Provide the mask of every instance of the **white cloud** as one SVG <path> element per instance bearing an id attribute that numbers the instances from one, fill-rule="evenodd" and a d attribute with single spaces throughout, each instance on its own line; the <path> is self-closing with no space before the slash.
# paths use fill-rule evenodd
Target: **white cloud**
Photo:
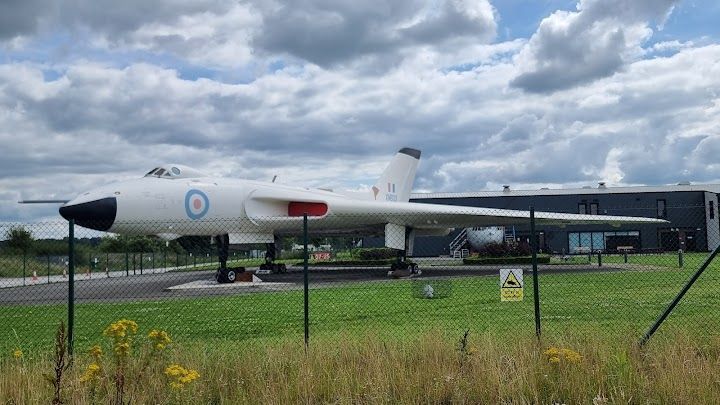
<path id="1" fill-rule="evenodd" d="M 653 33 L 649 23 L 654 20 L 660 27 L 667 18 L 677 0 L 582 0 L 578 4 L 576 12 L 557 11 L 541 21 L 537 31 L 531 38 L 527 46 L 518 56 L 517 62 L 521 67 L 521 73 L 513 80 L 512 85 L 530 92 L 550 92 L 569 88 L 611 75 L 619 71 L 627 64 L 643 55 L 642 45 Z"/>
<path id="2" fill-rule="evenodd" d="M 613 184 L 666 183 L 720 180 L 716 149 L 720 150 L 720 45 L 668 39 L 649 50 L 641 48 L 655 26 L 663 22 L 673 3 L 612 1 L 611 13 L 594 0 L 582 1 L 577 12 L 557 12 L 546 18 L 532 38 L 492 44 L 497 17 L 489 3 L 441 1 L 422 7 L 411 1 L 390 3 L 322 2 L 308 1 L 296 3 L 218 3 L 205 8 L 201 2 L 185 2 L 170 12 L 132 10 L 115 3 L 120 18 L 102 27 L 102 12 L 76 1 L 87 41 L 102 47 L 112 56 L 134 49 L 158 55 L 176 54 L 199 67 L 218 69 L 222 75 L 233 75 L 241 65 L 261 69 L 248 83 L 234 84 L 211 79 L 190 80 L 170 62 L 95 60 L 90 52 L 53 70 L 53 63 L 5 62 L 0 64 L 0 143 L 0 220 L 53 216 L 53 207 L 20 207 L 14 202 L 19 198 L 68 197 L 105 182 L 139 176 L 162 161 L 184 163 L 214 174 L 267 180 L 277 173 L 283 183 L 358 189 L 372 183 L 398 147 L 413 146 L 424 151 L 415 189 L 433 191 L 466 191 L 511 184 L 512 188 L 592 184 L 602 180 Z M 26 26 L 23 37 L 50 26 L 50 11 Z M 533 76 L 546 78 L 529 84 L 531 93 L 518 80 Z M 269 61 L 283 62 L 266 72 Z M 552 78 L 557 70 L 563 80 Z"/>

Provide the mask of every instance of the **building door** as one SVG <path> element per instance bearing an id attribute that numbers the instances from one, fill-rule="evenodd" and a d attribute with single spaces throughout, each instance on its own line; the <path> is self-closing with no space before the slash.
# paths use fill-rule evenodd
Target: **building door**
<path id="1" fill-rule="evenodd" d="M 681 230 L 679 233 L 679 237 L 681 248 L 685 251 L 693 252 L 692 251 L 697 251 L 696 244 L 695 231 L 685 231 Z"/>
<path id="2" fill-rule="evenodd" d="M 689 229 L 662 229 L 658 231 L 661 248 L 665 251 L 676 251 L 680 249 L 684 251 L 697 251 L 696 235 L 696 231 Z"/>
<path id="3" fill-rule="evenodd" d="M 680 248 L 679 239 L 679 233 L 677 230 L 665 229 L 658 230 L 659 234 L 660 246 L 663 251 L 676 251 Z"/>

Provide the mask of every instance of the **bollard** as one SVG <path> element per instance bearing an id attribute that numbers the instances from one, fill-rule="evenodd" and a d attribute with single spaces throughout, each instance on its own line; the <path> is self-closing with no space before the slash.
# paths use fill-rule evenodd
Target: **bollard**
<path id="1" fill-rule="evenodd" d="M 602 253 L 599 251 L 597 255 L 598 259 L 598 267 L 601 267 L 602 265 Z"/>
<path id="2" fill-rule="evenodd" d="M 129 276 L 129 255 L 126 251 L 125 258 L 126 276 Z"/>
<path id="3" fill-rule="evenodd" d="M 141 250 L 140 257 L 140 274 L 143 275 L 143 271 L 144 265 L 143 261 L 144 259 L 144 254 Z"/>
<path id="4" fill-rule="evenodd" d="M 50 257 L 48 253 L 47 258 L 47 272 L 48 284 L 50 284 Z"/>
<path id="5" fill-rule="evenodd" d="M 23 286 L 27 285 L 26 284 L 26 279 L 25 281 L 26 275 L 26 252 L 24 252 L 23 257 Z"/>
<path id="6" fill-rule="evenodd" d="M 624 263 L 626 263 L 627 265 L 628 261 L 628 254 L 626 250 L 624 253 Z"/>
<path id="7" fill-rule="evenodd" d="M 684 250 L 680 249 L 678 251 L 678 259 L 679 267 L 682 268 L 683 268 L 684 264 L 683 251 Z"/>

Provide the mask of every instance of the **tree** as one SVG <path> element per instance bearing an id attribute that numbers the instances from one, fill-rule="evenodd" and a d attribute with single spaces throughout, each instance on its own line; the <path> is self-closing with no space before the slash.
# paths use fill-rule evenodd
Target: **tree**
<path id="1" fill-rule="evenodd" d="M 27 230 L 21 226 L 14 226 L 7 231 L 5 236 L 7 241 L 6 245 L 9 249 L 21 252 L 27 252 L 31 250 L 33 246 L 34 240 L 31 232 Z"/>

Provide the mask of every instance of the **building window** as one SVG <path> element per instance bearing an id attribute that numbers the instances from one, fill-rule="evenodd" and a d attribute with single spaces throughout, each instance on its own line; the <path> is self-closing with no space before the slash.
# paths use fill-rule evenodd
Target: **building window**
<path id="1" fill-rule="evenodd" d="M 640 251 L 640 231 L 610 231 L 608 232 L 568 232 L 568 246 L 570 254 L 580 254 L 601 251 L 621 252 L 628 251 Z"/>
<path id="2" fill-rule="evenodd" d="M 667 215 L 666 200 L 662 199 L 658 199 L 657 202 L 657 218 L 667 218 Z"/>
<path id="3" fill-rule="evenodd" d="M 578 214 L 587 214 L 587 207 L 585 203 L 579 203 L 578 206 Z"/>
<path id="4" fill-rule="evenodd" d="M 710 200 L 712 201 L 709 201 L 709 217 L 710 219 L 714 219 L 715 217 L 715 212 L 714 201 Z"/>
<path id="5" fill-rule="evenodd" d="M 591 203 L 590 206 L 590 214 L 593 215 L 598 215 L 599 210 L 599 206 L 598 203 Z"/>

